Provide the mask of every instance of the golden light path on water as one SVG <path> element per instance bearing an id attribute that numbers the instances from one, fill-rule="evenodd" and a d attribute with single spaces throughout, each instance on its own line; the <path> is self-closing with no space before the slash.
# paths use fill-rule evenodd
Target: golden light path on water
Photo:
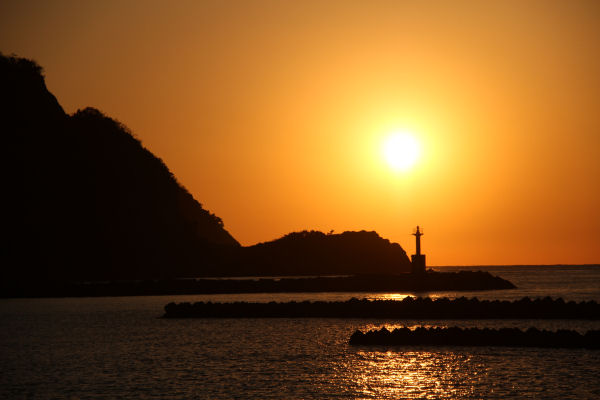
<path id="1" fill-rule="evenodd" d="M 355 389 L 361 394 L 360 398 L 395 399 L 411 399 L 415 398 L 436 399 L 477 398 L 482 386 L 491 384 L 488 374 L 490 365 L 475 352 L 457 352 L 452 349 L 442 349 L 438 351 L 429 351 L 432 349 L 413 346 L 397 349 L 382 346 L 378 348 L 363 349 L 359 347 L 356 349 L 354 365 L 349 368 L 355 374 L 352 378 Z M 364 332 L 379 329 L 385 326 L 389 331 L 405 327 L 413 330 L 419 327 L 429 328 L 456 325 L 454 321 L 426 321 L 407 320 L 403 321 L 379 323 L 374 321 L 361 324 L 358 328 Z M 375 297 L 380 300 L 400 300 L 415 295 L 392 293 L 390 294 L 379 294 Z"/>
<path id="2" fill-rule="evenodd" d="M 375 293 L 371 295 L 365 296 L 366 299 L 371 300 L 390 300 L 399 301 L 403 300 L 408 297 L 416 298 L 417 297 L 428 297 L 432 299 L 436 299 L 446 297 L 444 294 L 434 293 L 422 293 L 418 294 L 412 293 Z"/>
<path id="3" fill-rule="evenodd" d="M 466 398 L 473 396 L 476 387 L 487 379 L 486 366 L 469 355 L 456 352 L 441 352 L 413 351 L 404 352 L 392 351 L 358 351 L 357 356 L 362 362 L 362 368 L 360 374 L 356 376 L 356 383 L 363 396 L 370 398 Z"/>

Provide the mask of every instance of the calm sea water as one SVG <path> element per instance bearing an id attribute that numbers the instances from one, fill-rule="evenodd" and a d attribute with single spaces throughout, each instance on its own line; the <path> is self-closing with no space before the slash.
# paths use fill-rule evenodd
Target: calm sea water
<path id="1" fill-rule="evenodd" d="M 202 398 L 369 398 L 386 399 L 409 398 L 600 398 L 600 351 L 557 349 L 445 347 L 353 348 L 346 343 L 354 329 L 409 326 L 463 326 L 567 328 L 583 331 L 600 328 L 600 321 L 489 320 L 481 321 L 297 319 L 204 319 L 170 320 L 160 319 L 165 304 L 171 301 L 232 300 L 278 301 L 311 299 L 342 300 L 350 298 L 401 298 L 411 293 L 313 293 L 301 294 L 124 297 L 68 299 L 12 299 L 0 301 L 0 398 Z M 519 290 L 465 293 L 428 293 L 432 296 L 494 298 L 505 299 L 548 296 L 580 301 L 592 299 L 600 302 L 600 266 L 538 267 L 488 267 L 482 268 L 513 281 Z"/>

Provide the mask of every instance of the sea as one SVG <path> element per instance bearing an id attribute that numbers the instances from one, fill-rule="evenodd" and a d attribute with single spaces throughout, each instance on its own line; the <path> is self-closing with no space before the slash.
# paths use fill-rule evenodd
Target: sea
<path id="1" fill-rule="evenodd" d="M 527 296 L 533 299 L 540 297 L 562 298 L 566 301 L 600 301 L 600 266 L 502 266 L 433 268 L 441 271 L 484 270 L 512 281 L 519 288 L 498 291 L 406 293 L 313 293 L 157 296 L 84 298 L 0 299 L 0 399 L 414 399 L 490 399 L 503 398 L 558 399 L 600 399 L 600 350 L 451 346 L 352 347 L 347 340 L 355 330 L 420 326 L 507 327 L 550 329 L 574 329 L 581 332 L 600 328 L 600 321 L 578 320 L 423 320 L 310 318 L 238 319 L 162 319 L 164 306 L 169 302 L 222 301 L 281 301 L 371 299 L 400 299 L 409 296 L 514 300 Z"/>

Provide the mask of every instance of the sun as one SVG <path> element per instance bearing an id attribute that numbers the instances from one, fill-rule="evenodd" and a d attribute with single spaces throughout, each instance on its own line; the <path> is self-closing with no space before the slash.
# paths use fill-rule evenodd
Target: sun
<path id="1" fill-rule="evenodd" d="M 412 168 L 419 159 L 421 151 L 420 145 L 416 138 L 409 133 L 403 132 L 398 132 L 392 134 L 385 139 L 382 149 L 385 159 L 391 168 L 398 171 L 406 171 Z"/>

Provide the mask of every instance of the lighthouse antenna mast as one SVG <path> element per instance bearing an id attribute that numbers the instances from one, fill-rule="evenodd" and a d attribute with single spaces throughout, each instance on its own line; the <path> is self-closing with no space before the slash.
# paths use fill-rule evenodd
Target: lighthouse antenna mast
<path id="1" fill-rule="evenodd" d="M 421 230 L 420 232 L 420 227 L 418 226 L 417 225 L 416 230 L 412 235 L 414 235 L 416 238 L 416 255 L 421 255 L 420 237 L 424 235 L 423 234 Z"/>
<path id="2" fill-rule="evenodd" d="M 416 254 L 412 255 L 411 260 L 412 265 L 411 272 L 414 274 L 424 274 L 426 270 L 426 264 L 425 255 L 421 253 L 421 244 L 420 239 L 423 233 L 419 226 L 417 226 L 416 229 L 412 235 L 414 235 L 416 240 Z"/>

